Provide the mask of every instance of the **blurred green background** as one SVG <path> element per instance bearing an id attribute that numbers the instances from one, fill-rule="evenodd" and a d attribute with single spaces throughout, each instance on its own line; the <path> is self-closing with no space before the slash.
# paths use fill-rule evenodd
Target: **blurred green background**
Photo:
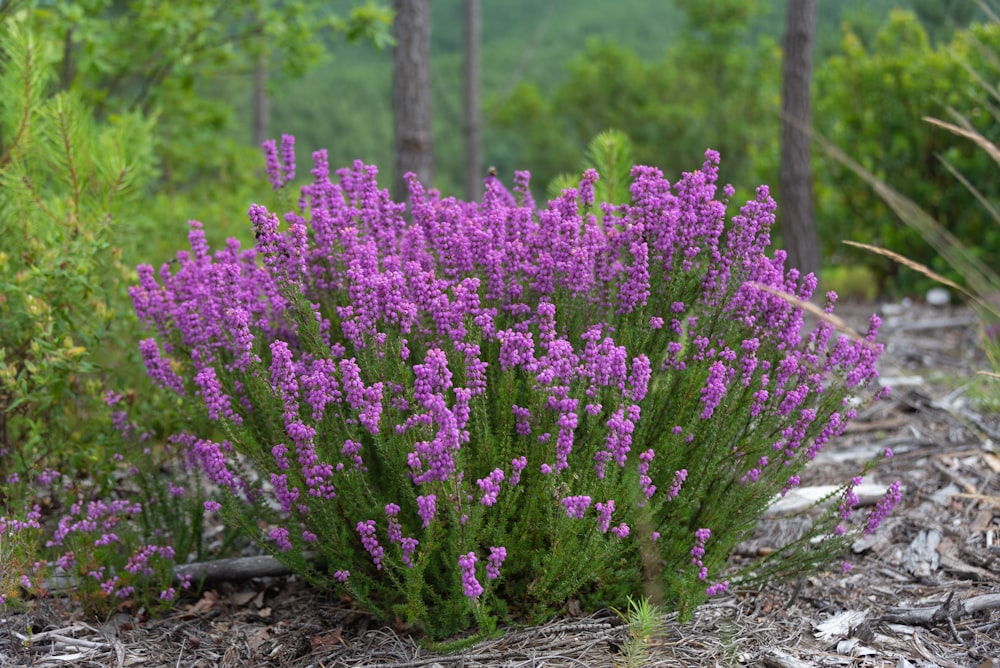
<path id="1" fill-rule="evenodd" d="M 127 263 L 150 262 L 157 266 L 183 245 L 189 217 L 202 220 L 214 245 L 233 235 L 248 241 L 247 206 L 268 196 L 255 136 L 294 134 L 297 140 L 299 181 L 308 178 L 311 151 L 326 147 L 333 169 L 360 159 L 380 166 L 383 185 L 390 185 L 393 146 L 391 8 L 386 1 L 244 0 L 218 4 L 195 0 L 161 3 L 144 0 L 86 0 L 72 3 L 14 0 L 0 7 L 4 21 L 27 20 L 48 39 L 49 59 L 58 73 L 56 87 L 78 91 L 102 123 L 136 111 L 153 119 L 156 177 L 148 182 L 145 206 L 131 212 L 117 240 Z M 670 180 L 700 165 L 706 147 L 722 152 L 721 179 L 736 186 L 738 202 L 766 182 L 778 200 L 782 41 L 787 0 L 622 0 L 618 2 L 551 0 L 482 0 L 480 52 L 483 163 L 509 182 L 515 169 L 530 169 L 537 195 L 559 174 L 580 174 L 585 148 L 598 132 L 614 128 L 628 133 L 636 161 L 661 167 Z M 819 0 L 812 82 L 814 129 L 877 176 L 916 201 L 958 237 L 975 240 L 974 251 L 986 264 L 996 265 L 1000 236 L 988 213 L 950 171 L 958 171 L 991 202 L 1000 188 L 988 156 L 970 143 L 920 120 L 925 116 L 965 115 L 986 138 L 996 139 L 1000 125 L 987 86 L 1000 85 L 1000 35 L 989 6 L 969 0 Z M 842 292 L 868 299 L 924 293 L 930 281 L 888 260 L 843 246 L 844 238 L 889 247 L 950 277 L 950 270 L 915 233 L 902 224 L 861 179 L 815 147 L 813 161 L 816 219 L 827 280 Z M 463 195 L 462 74 L 463 0 L 435 0 L 431 4 L 431 72 L 435 173 L 433 185 L 445 195 Z M 254 124 L 255 82 L 265 84 L 268 113 Z"/>
<path id="2" fill-rule="evenodd" d="M 584 149 L 597 132 L 616 127 L 631 136 L 637 162 L 659 166 L 671 180 L 700 164 L 706 147 L 722 152 L 721 180 L 735 184 L 739 198 L 747 198 L 759 183 L 769 183 L 780 205 L 778 186 L 782 37 L 785 27 L 786 0 L 728 0 L 706 4 L 695 0 L 625 0 L 617 3 L 556 0 L 481 1 L 481 84 L 484 162 L 509 181 L 515 169 L 530 169 L 537 195 L 560 173 L 579 173 Z M 996 265 L 1000 237 L 989 215 L 945 167 L 945 159 L 993 200 L 1000 186 L 989 158 L 971 144 L 922 122 L 923 115 L 943 117 L 953 108 L 969 117 L 987 137 L 997 137 L 998 122 L 976 77 L 998 84 L 1000 39 L 991 17 L 973 0 L 819 0 L 813 72 L 813 116 L 816 130 L 890 185 L 909 195 L 961 238 L 973 239 L 981 260 Z M 392 50 L 328 39 L 323 57 L 304 76 L 271 81 L 271 135 L 296 135 L 300 174 L 307 174 L 311 150 L 328 148 L 332 166 L 343 166 L 358 158 L 381 167 L 388 187 L 392 145 Z M 900 222 L 863 181 L 816 148 L 813 161 L 817 224 L 825 266 L 823 279 L 848 297 L 922 295 L 931 282 L 887 260 L 841 245 L 846 238 L 889 247 L 950 276 L 950 270 L 917 235 Z M 435 0 L 432 4 L 432 65 L 435 184 L 445 195 L 462 196 L 462 0 Z M 245 142 L 249 136 L 249 104 L 236 108 L 233 139 Z M 250 100 L 250 80 L 229 80 L 228 101 Z M 339 13 L 349 12 L 356 2 L 329 3 Z"/>

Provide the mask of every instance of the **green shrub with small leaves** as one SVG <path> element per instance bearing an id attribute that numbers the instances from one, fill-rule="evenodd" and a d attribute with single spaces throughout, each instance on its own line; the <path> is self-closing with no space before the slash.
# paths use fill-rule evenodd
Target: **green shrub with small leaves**
<path id="1" fill-rule="evenodd" d="M 52 50 L 17 22 L 7 21 L 0 45 L 4 57 L 0 77 L 0 271 L 0 413 L 0 446 L 7 478 L 28 473 L 42 466 L 88 468 L 88 460 L 102 457 L 100 426 L 102 384 L 93 361 L 93 352 L 108 344 L 119 318 L 123 286 L 128 273 L 113 245 L 113 226 L 120 211 L 130 206 L 151 174 L 150 123 L 137 115 L 125 115 L 99 126 L 74 93 L 50 94 Z"/>

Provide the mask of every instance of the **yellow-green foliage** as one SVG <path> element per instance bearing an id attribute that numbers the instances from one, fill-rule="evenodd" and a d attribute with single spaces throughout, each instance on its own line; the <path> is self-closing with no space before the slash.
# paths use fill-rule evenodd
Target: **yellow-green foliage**
<path id="1" fill-rule="evenodd" d="M 824 289 L 836 292 L 841 299 L 870 302 L 876 299 L 878 295 L 878 289 L 874 271 L 861 263 L 848 265 L 844 264 L 824 267 L 822 275 Z"/>
<path id="2" fill-rule="evenodd" d="M 0 238 L 0 414 L 0 453 L 13 458 L 13 471 L 29 471 L 46 455 L 88 456 L 86 449 L 68 442 L 86 438 L 85 421 L 100 394 L 91 352 L 103 344 L 119 314 L 114 310 L 126 281 L 118 252 L 111 247 L 111 230 L 117 214 L 150 173 L 150 125 L 134 115 L 121 116 L 106 124 L 98 126 L 76 96 L 66 92 L 52 95 L 49 87 L 52 70 L 45 45 L 16 20 L 6 20 L 0 43 L 4 61 L 0 78 Z"/>

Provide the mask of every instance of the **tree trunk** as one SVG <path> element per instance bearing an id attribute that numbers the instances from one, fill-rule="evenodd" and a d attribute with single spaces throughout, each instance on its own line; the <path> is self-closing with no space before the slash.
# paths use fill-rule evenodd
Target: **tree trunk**
<path id="1" fill-rule="evenodd" d="M 467 201 L 477 201 L 481 198 L 483 176 L 482 171 L 481 118 L 479 85 L 480 0 L 464 0 L 464 67 L 463 71 L 464 87 L 463 122 L 465 158 L 464 162 L 465 178 L 465 197 Z"/>
<path id="2" fill-rule="evenodd" d="M 396 44 L 394 56 L 393 103 L 395 137 L 393 154 L 394 170 L 392 194 L 395 201 L 403 201 L 408 193 L 404 177 L 406 172 L 413 172 L 425 186 L 430 187 L 433 173 L 432 131 L 431 126 L 430 51 L 430 0 L 394 0 L 394 33 Z"/>
<path id="3" fill-rule="evenodd" d="M 788 254 L 788 266 L 797 268 L 804 274 L 812 272 L 818 274 L 822 266 L 814 215 L 813 186 L 810 161 L 811 127 L 810 90 L 816 9 L 815 0 L 788 0 L 787 24 L 784 40 L 781 155 L 779 185 L 780 200 L 778 211 L 784 244 Z"/>

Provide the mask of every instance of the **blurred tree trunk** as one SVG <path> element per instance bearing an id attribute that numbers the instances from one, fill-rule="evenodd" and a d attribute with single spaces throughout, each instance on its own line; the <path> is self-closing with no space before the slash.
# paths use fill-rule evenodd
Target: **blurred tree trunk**
<path id="1" fill-rule="evenodd" d="M 396 42 L 394 60 L 393 93 L 392 97 L 395 133 L 393 155 L 394 170 L 392 194 L 395 201 L 403 201 L 408 193 L 404 177 L 406 172 L 413 172 L 425 186 L 430 187 L 433 173 L 432 131 L 431 126 L 430 53 L 430 0 L 393 0 L 395 15 L 393 31 Z"/>
<path id="2" fill-rule="evenodd" d="M 463 71 L 464 87 L 463 122 L 465 158 L 464 162 L 465 178 L 465 199 L 469 201 L 478 201 L 481 195 L 482 183 L 481 112 L 480 106 L 479 77 L 480 5 L 479 0 L 464 0 L 464 67 Z"/>
<path id="3" fill-rule="evenodd" d="M 820 251 L 815 223 L 812 176 L 810 163 L 811 125 L 810 92 L 816 9 L 815 0 L 788 0 L 786 32 L 784 38 L 781 150 L 779 185 L 780 200 L 778 211 L 784 245 L 788 253 L 788 266 L 797 268 L 804 274 L 811 272 L 818 274 L 821 267 Z"/>

